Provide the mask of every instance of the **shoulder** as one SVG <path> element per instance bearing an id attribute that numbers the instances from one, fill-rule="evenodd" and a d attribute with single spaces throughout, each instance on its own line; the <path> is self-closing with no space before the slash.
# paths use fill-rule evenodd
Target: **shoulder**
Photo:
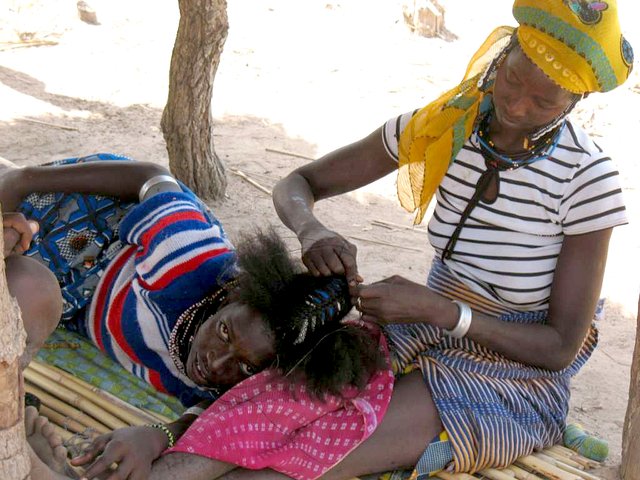
<path id="1" fill-rule="evenodd" d="M 398 145 L 400 136 L 411 119 L 419 109 L 417 109 L 391 118 L 384 123 L 382 130 L 382 138 L 384 146 L 387 152 L 393 159 L 398 160 Z"/>

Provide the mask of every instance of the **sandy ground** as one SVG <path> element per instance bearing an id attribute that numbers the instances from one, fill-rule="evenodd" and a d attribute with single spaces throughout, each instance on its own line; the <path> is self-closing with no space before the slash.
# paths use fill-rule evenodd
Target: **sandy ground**
<path id="1" fill-rule="evenodd" d="M 401 2 L 258 0 L 244 0 L 229 4 L 230 31 L 214 87 L 215 146 L 229 167 L 242 170 L 267 188 L 308 159 L 269 151 L 282 150 L 313 158 L 365 135 L 389 118 L 422 105 L 461 77 L 468 57 L 496 24 L 511 23 L 510 0 L 492 0 L 490 16 L 486 3 L 469 0 L 447 1 L 446 25 L 458 40 L 425 39 L 411 34 L 402 21 Z M 116 152 L 166 165 L 167 157 L 159 124 L 167 93 L 169 61 L 179 14 L 176 1 L 126 0 L 92 0 L 100 25 L 88 25 L 77 20 L 75 2 L 68 0 L 31 1 L 1 0 L 0 9 L 0 63 L 0 156 L 23 165 L 100 151 Z M 640 130 L 640 77 L 637 69 L 628 83 L 610 95 L 592 95 L 575 115 L 616 159 L 623 179 L 631 224 L 615 230 L 603 291 L 608 300 L 600 347 L 574 383 L 570 417 L 610 442 L 611 454 L 602 475 L 613 479 L 620 460 L 621 434 L 626 406 L 639 286 L 637 270 L 640 253 L 638 162 L 629 155 L 632 135 Z M 396 273 L 421 282 L 425 279 L 431 255 L 423 228 L 409 229 L 412 217 L 399 207 L 394 197 L 394 178 L 390 177 L 360 191 L 318 205 L 320 216 L 333 228 L 352 238 L 359 248 L 359 263 L 367 281 L 374 281 Z M 212 205 L 232 236 L 254 224 L 278 223 L 269 196 L 230 173 L 227 199 Z M 640 9 L 632 0 L 619 0 L 623 24 L 632 43 L 640 45 L 637 23 Z M 54 41 L 56 45 L 24 48 L 6 42 L 16 41 L 18 33 L 32 33 L 35 39 Z M 403 226 L 385 229 L 371 223 L 378 219 Z M 280 228 L 294 250 L 297 246 L 289 232 Z"/>

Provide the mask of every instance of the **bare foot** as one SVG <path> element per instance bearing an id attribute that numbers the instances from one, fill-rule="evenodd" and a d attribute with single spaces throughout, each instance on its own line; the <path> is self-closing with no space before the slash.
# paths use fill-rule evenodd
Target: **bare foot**
<path id="1" fill-rule="evenodd" d="M 30 446 L 29 448 L 29 453 L 31 464 L 30 478 L 33 480 L 72 480 L 79 477 L 69 477 L 54 471 L 45 464 L 38 456 Z"/>
<path id="2" fill-rule="evenodd" d="M 46 417 L 40 415 L 36 408 L 30 406 L 25 408 L 25 431 L 28 443 L 40 460 L 52 470 L 58 473 L 64 473 L 67 461 L 67 450 L 63 445 L 61 437 L 56 434 L 53 426 Z"/>

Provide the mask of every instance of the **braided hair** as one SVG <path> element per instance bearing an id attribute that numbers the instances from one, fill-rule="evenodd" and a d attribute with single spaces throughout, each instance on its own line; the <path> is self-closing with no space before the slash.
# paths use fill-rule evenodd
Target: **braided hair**
<path id="1" fill-rule="evenodd" d="M 261 312 L 268 327 L 274 334 L 277 359 L 275 367 L 293 382 L 304 382 L 310 394 L 322 397 L 326 394 L 340 395 L 347 385 L 361 389 L 365 387 L 371 375 L 382 366 L 383 361 L 376 340 L 364 329 L 351 325 L 345 325 L 340 322 L 352 308 L 347 281 L 344 276 L 316 277 L 304 271 L 302 265 L 291 258 L 284 243 L 272 228 L 242 238 L 237 247 L 237 262 L 239 269 L 236 293 L 239 301 Z"/>

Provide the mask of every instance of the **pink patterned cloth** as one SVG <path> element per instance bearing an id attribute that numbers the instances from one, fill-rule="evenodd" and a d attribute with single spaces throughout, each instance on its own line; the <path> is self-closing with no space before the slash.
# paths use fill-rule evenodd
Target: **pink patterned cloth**
<path id="1" fill-rule="evenodd" d="M 300 480 L 314 480 L 326 472 L 370 436 L 382 420 L 392 395 L 394 377 L 390 367 L 376 373 L 365 388 L 359 393 L 351 387 L 342 398 L 330 396 L 324 402 L 311 397 L 302 386 L 294 386 L 273 371 L 265 371 L 251 377 L 229 390 L 205 411 L 200 416 L 174 446 L 166 452 L 185 452 L 237 465 L 252 470 L 269 468 Z M 380 335 L 381 347 L 388 359 L 388 351 L 384 335 Z"/>

